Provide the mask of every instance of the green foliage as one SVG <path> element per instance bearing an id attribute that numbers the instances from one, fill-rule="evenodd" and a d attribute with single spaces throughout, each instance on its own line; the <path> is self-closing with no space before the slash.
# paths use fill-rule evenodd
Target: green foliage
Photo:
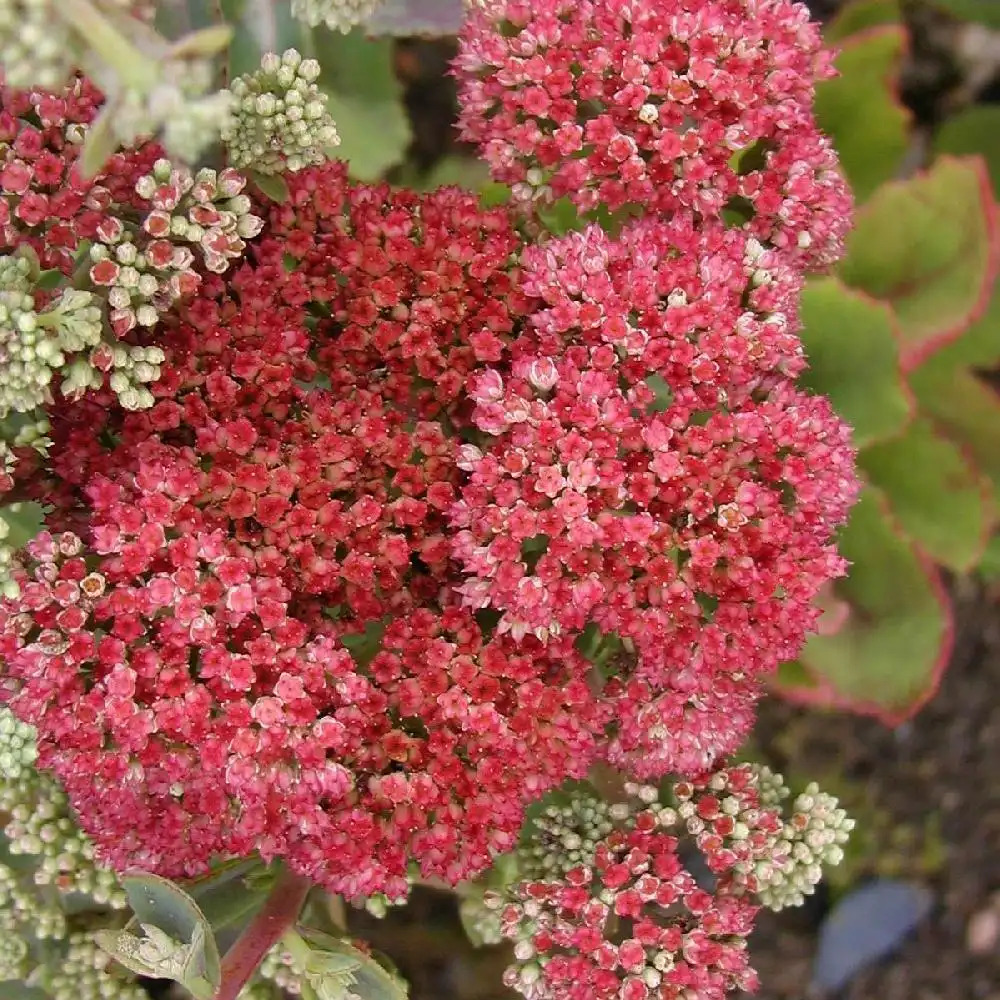
<path id="1" fill-rule="evenodd" d="M 900 0 L 852 0 L 842 7 L 824 29 L 824 37 L 828 44 L 834 45 L 851 36 L 866 29 L 887 25 L 898 25 L 901 19 Z"/>
<path id="2" fill-rule="evenodd" d="M 348 941 L 311 928 L 299 927 L 296 931 L 286 935 L 282 942 L 292 953 L 297 967 L 301 968 L 303 977 L 316 994 L 317 1000 L 347 1000 L 352 994 L 367 1000 L 406 1000 L 408 991 L 405 982 L 393 971 L 386 967 L 370 954 L 360 950 Z"/>
<path id="3" fill-rule="evenodd" d="M 936 154 L 949 154 L 958 156 L 977 155 L 982 156 L 989 171 L 994 190 L 1000 192 L 1000 105 L 984 104 L 966 108 L 942 123 L 934 138 L 933 148 Z"/>
<path id="4" fill-rule="evenodd" d="M 898 100 L 894 84 L 906 42 L 905 32 L 900 25 L 891 24 L 870 29 L 843 42 L 836 64 L 841 75 L 818 85 L 816 95 L 816 114 L 821 127 L 834 141 L 844 170 L 858 202 L 864 201 L 882 184 L 896 176 L 908 148 L 911 113 Z"/>
<path id="5" fill-rule="evenodd" d="M 811 637 L 800 660 L 813 679 L 813 685 L 793 689 L 799 697 L 844 706 L 895 721 L 909 714 L 933 692 L 946 651 L 951 625 L 950 611 L 936 574 L 914 544 L 899 530 L 887 510 L 884 496 L 870 486 L 865 490 L 841 536 L 839 548 L 852 565 L 848 576 L 838 588 L 838 595 L 849 603 L 852 612 L 844 625 L 833 635 Z"/>
<path id="6" fill-rule="evenodd" d="M 966 329 L 982 310 L 992 281 L 995 250 L 988 182 L 980 160 L 945 158 L 939 159 L 930 169 L 908 180 L 887 183 L 858 212 L 840 273 L 846 283 L 890 305 L 897 316 L 903 366 L 908 369 Z"/>
<path id="7" fill-rule="evenodd" d="M 101 931 L 96 937 L 97 943 L 123 965 L 141 976 L 172 979 L 180 983 L 198 1000 L 210 1000 L 221 980 L 220 961 L 213 930 L 195 901 L 177 885 L 164 878 L 146 873 L 135 873 L 123 877 L 122 884 L 135 915 L 123 931 Z"/>
<path id="8" fill-rule="evenodd" d="M 995 0 L 931 0 L 932 6 L 947 14 L 959 19 L 967 21 L 973 21 L 994 29 L 1000 29 L 1000 7 Z"/>
<path id="9" fill-rule="evenodd" d="M 805 290 L 802 303 L 803 337 L 810 364 L 803 382 L 815 392 L 827 395 L 837 410 L 854 428 L 856 445 L 862 447 L 901 431 L 913 414 L 913 401 L 901 377 L 892 313 L 888 306 L 848 287 L 836 277 L 824 277 L 811 282 Z"/>
<path id="10" fill-rule="evenodd" d="M 953 442 L 946 437 L 925 417 L 911 423 L 902 434 L 888 441 L 877 443 L 861 452 L 860 464 L 868 479 L 891 498 L 892 509 L 903 531 L 937 562 L 958 572 L 972 570 L 982 555 L 993 520 L 992 500 L 989 487 L 981 473 Z"/>
<path id="11" fill-rule="evenodd" d="M 1000 368 L 1000 296 L 994 294 L 998 262 L 997 207 L 992 189 L 1000 169 L 1000 118 L 992 108 L 965 110 L 943 125 L 932 144 L 937 157 L 918 174 L 898 180 L 911 122 L 897 100 L 898 61 L 905 45 L 892 0 L 857 0 L 843 8 L 826 33 L 843 47 L 837 64 L 843 77 L 822 85 L 818 108 L 821 123 L 832 135 L 861 207 L 837 276 L 812 279 L 802 299 L 803 340 L 810 365 L 804 381 L 826 396 L 854 428 L 865 492 L 842 535 L 841 550 L 851 564 L 849 575 L 826 594 L 826 602 L 846 610 L 846 617 L 810 640 L 799 662 L 783 667 L 776 686 L 799 700 L 841 706 L 895 722 L 914 712 L 933 692 L 950 649 L 952 611 L 934 564 L 959 572 L 1000 563 L 1000 542 L 991 542 L 1000 503 L 1000 394 L 983 372 Z"/>
<path id="12" fill-rule="evenodd" d="M 318 59 L 324 68 L 318 84 L 329 97 L 328 109 L 342 138 L 336 156 L 347 161 L 352 175 L 359 180 L 374 180 L 382 177 L 388 169 L 402 160 L 410 141 L 410 129 L 401 98 L 401 88 L 393 69 L 391 39 L 366 40 L 360 29 L 344 34 L 315 29 L 311 49 L 303 49 L 303 53 Z"/>

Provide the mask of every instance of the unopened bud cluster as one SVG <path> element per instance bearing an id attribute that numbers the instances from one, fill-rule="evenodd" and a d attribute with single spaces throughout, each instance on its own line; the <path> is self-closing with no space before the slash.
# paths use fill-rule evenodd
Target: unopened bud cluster
<path id="1" fill-rule="evenodd" d="M 592 863 L 597 846 L 614 828 L 611 805 L 595 797 L 583 795 L 574 797 L 566 804 L 552 804 L 533 820 L 533 835 L 531 841 L 519 851 L 519 868 L 526 878 L 560 877 L 572 868 Z"/>
<path id="2" fill-rule="evenodd" d="M 368 20 L 384 0 L 291 0 L 291 12 L 294 17 L 313 27 L 323 24 L 332 30 L 337 30 L 346 33 L 356 26 Z"/>
<path id="3" fill-rule="evenodd" d="M 70 936 L 66 953 L 58 964 L 43 977 L 42 984 L 52 1000 L 148 1000 L 148 994 L 119 966 L 113 963 L 109 955 L 100 949 L 89 934 L 80 933 Z"/>
<path id="4" fill-rule="evenodd" d="M 759 864 L 757 871 L 757 894 L 763 904 L 772 910 L 801 905 L 807 895 L 811 895 L 822 878 L 824 867 L 838 865 L 844 858 L 844 848 L 856 823 L 839 806 L 837 798 L 822 792 L 814 781 L 792 801 L 790 812 L 774 849 L 775 856 L 787 858 L 782 865 Z M 781 789 L 770 793 L 784 799 L 790 793 L 780 777 L 762 768 L 761 784 Z"/>
<path id="5" fill-rule="evenodd" d="M 194 292 L 202 280 L 194 268 L 197 253 L 208 270 L 220 274 L 245 250 L 245 240 L 259 233 L 263 220 L 252 214 L 250 198 L 242 193 L 246 181 L 237 171 L 202 169 L 196 175 L 161 158 L 154 165 L 152 173 L 138 179 L 135 192 L 151 206 L 138 226 L 113 216 L 103 220 L 98 229 L 98 239 L 91 248 L 90 281 L 107 290 L 110 324 L 116 336 L 121 337 L 137 326 L 150 328 L 177 299 Z M 159 376 L 149 372 L 151 382 Z"/>
<path id="6" fill-rule="evenodd" d="M 158 65 L 158 80 L 150 88 L 127 88 L 119 95 L 111 120 L 115 136 L 122 145 L 128 146 L 147 136 L 156 135 L 169 154 L 181 162 L 190 163 L 198 159 L 206 148 L 216 141 L 228 120 L 230 111 L 229 100 L 224 91 L 212 91 L 214 72 L 212 62 L 206 59 L 166 59 Z"/>
<path id="7" fill-rule="evenodd" d="M 330 148 L 340 143 L 336 127 L 327 109 L 327 96 L 315 85 L 320 73 L 320 65 L 315 59 L 304 59 L 296 49 L 289 49 L 280 56 L 270 52 L 263 57 L 260 69 L 235 79 L 231 85 L 232 115 L 222 134 L 232 165 L 238 169 L 251 168 L 266 174 L 300 170 L 328 159 Z"/>
<path id="8" fill-rule="evenodd" d="M 54 779 L 34 768 L 36 753 L 33 728 L 17 720 L 6 706 L 0 706 L 0 810 L 7 818 L 3 833 L 9 855 L 33 858 L 35 868 L 30 878 L 35 886 L 52 886 L 61 894 L 82 894 L 90 897 L 99 906 L 119 909 L 125 906 L 126 899 L 113 872 L 96 864 L 93 844 L 79 829 L 70 813 L 66 795 Z"/>
<path id="9" fill-rule="evenodd" d="M 49 90 L 56 90 L 62 85 L 74 66 L 79 62 L 80 46 L 70 27 L 56 15 L 54 8 L 58 0 L 0 0 L 0 56 L 7 85 L 19 89 L 26 89 L 33 86 Z"/>
<path id="10" fill-rule="evenodd" d="M 36 262 L 26 255 L 0 257 L 0 417 L 6 417 L 10 412 L 27 413 L 36 410 L 49 400 L 54 374 L 66 364 L 68 354 L 84 350 L 99 343 L 102 329 L 101 310 L 94 296 L 90 292 L 67 288 L 44 309 L 36 309 L 34 286 L 37 270 Z"/>

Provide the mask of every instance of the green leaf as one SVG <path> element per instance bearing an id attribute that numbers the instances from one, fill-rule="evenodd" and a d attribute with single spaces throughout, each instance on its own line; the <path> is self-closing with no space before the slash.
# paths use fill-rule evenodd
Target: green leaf
<path id="1" fill-rule="evenodd" d="M 993 581 L 1000 579 L 1000 534 L 996 534 L 990 541 L 984 554 L 979 566 L 979 571 L 982 576 L 988 580 Z"/>
<path id="2" fill-rule="evenodd" d="M 466 15 L 463 0 L 382 0 L 365 26 L 365 30 L 372 35 L 440 37 L 457 34 Z"/>
<path id="3" fill-rule="evenodd" d="M 6 544 L 15 549 L 21 548 L 41 531 L 44 523 L 44 515 L 41 507 L 34 503 L 17 503 L 0 508 L 0 512 L 9 527 L 9 533 L 6 540 Z"/>
<path id="4" fill-rule="evenodd" d="M 297 931 L 312 950 L 307 963 L 306 979 L 321 998 L 346 996 L 347 989 L 365 1000 L 406 1000 L 408 992 L 405 982 L 378 962 L 374 957 L 355 947 L 349 942 L 313 929 L 299 926 Z M 334 991 L 343 981 L 348 976 L 343 995 Z M 317 969 L 315 973 L 309 974 L 310 967 Z M 328 976 L 333 982 L 324 982 Z"/>
<path id="5" fill-rule="evenodd" d="M 958 337 L 927 358 L 927 363 L 949 367 L 957 366 L 987 369 L 1000 368 L 1000 283 L 995 283 L 992 295 L 985 312 Z"/>
<path id="6" fill-rule="evenodd" d="M 995 275 L 997 233 L 993 221 L 995 207 L 983 163 L 976 159 L 959 160 L 948 157 L 939 159 L 930 169 L 908 180 L 885 184 L 857 213 L 854 231 L 849 235 L 847 256 L 839 268 L 844 282 L 890 304 L 897 316 L 903 367 L 910 370 L 935 350 L 961 334 L 986 308 Z"/>
<path id="7" fill-rule="evenodd" d="M 219 23 L 220 11 L 215 0 L 160 0 L 156 5 L 155 18 L 155 28 L 167 39 L 178 38 L 189 32 Z"/>
<path id="8" fill-rule="evenodd" d="M 899 0 L 853 0 L 842 7 L 824 29 L 824 38 L 828 44 L 832 44 L 866 29 L 883 25 L 900 23 L 902 17 Z"/>
<path id="9" fill-rule="evenodd" d="M 195 901 L 176 884 L 166 879 L 147 873 L 130 873 L 122 877 L 121 882 L 135 916 L 126 929 L 130 930 L 135 924 L 148 924 L 160 929 L 172 939 L 190 945 L 188 972 L 183 981 L 190 989 L 189 980 L 203 978 L 216 990 L 221 978 L 219 956 L 212 928 Z"/>
<path id="10" fill-rule="evenodd" d="M 268 199 L 280 204 L 286 202 L 290 195 L 288 184 L 281 174 L 265 174 L 251 170 L 246 173 L 252 182 Z"/>
<path id="11" fill-rule="evenodd" d="M 56 289 L 62 283 L 68 280 L 60 269 L 48 269 L 50 270 L 41 271 L 36 282 L 36 287 L 41 290 L 46 291 L 50 291 Z"/>
<path id="12" fill-rule="evenodd" d="M 79 168 L 83 178 L 91 178 L 97 175 L 117 149 L 118 144 L 112 126 L 113 118 L 116 110 L 113 104 L 108 104 L 92 124 L 87 133 L 79 160 Z"/>
<path id="13" fill-rule="evenodd" d="M 803 341 L 810 364 L 801 381 L 808 387 L 829 397 L 837 412 L 853 427 L 855 444 L 861 447 L 899 432 L 912 416 L 913 404 L 900 371 L 898 348 L 892 325 L 892 314 L 886 305 L 846 286 L 834 276 L 810 280 L 805 289 L 802 300 Z"/>
<path id="14" fill-rule="evenodd" d="M 312 55 L 319 60 L 323 70 L 317 84 L 329 97 L 328 109 L 337 126 L 341 141 L 335 151 L 337 156 L 347 161 L 352 177 L 366 181 L 380 179 L 389 168 L 402 160 L 410 141 L 409 123 L 402 102 L 402 91 L 393 69 L 391 39 L 369 40 L 358 29 L 346 35 L 318 29 L 314 34 Z"/>
<path id="15" fill-rule="evenodd" d="M 850 182 L 857 201 L 862 203 L 883 183 L 897 176 L 907 150 L 912 115 L 898 99 L 898 78 L 900 62 L 906 45 L 906 32 L 900 25 L 888 25 L 867 30 L 845 41 L 836 61 L 840 76 L 816 85 L 816 114 L 819 125 L 833 140 L 845 174 Z"/>
<path id="16" fill-rule="evenodd" d="M 418 187 L 423 190 L 432 190 L 445 186 L 457 186 L 476 192 L 482 192 L 490 181 L 489 171 L 484 161 L 470 156 L 450 155 L 440 160 L 426 176 L 419 181 Z"/>
<path id="17" fill-rule="evenodd" d="M 938 431 L 928 419 L 917 419 L 898 436 L 863 450 L 859 456 L 859 464 L 873 484 L 883 490 L 892 511 L 902 529 L 939 563 L 957 572 L 966 572 L 972 569 L 981 557 L 993 525 L 995 512 L 989 484 L 959 448 Z"/>
<path id="18" fill-rule="evenodd" d="M 1000 195 L 1000 104 L 982 104 L 970 107 L 945 120 L 935 134 L 932 150 L 936 154 L 949 154 L 959 156 L 980 155 L 984 158 L 992 181 L 994 192 Z"/>
<path id="19" fill-rule="evenodd" d="M 234 33 L 233 27 L 227 24 L 218 24 L 198 29 L 185 35 L 177 40 L 171 47 L 169 51 L 169 56 L 175 58 L 209 58 L 218 55 L 230 44 Z"/>
<path id="20" fill-rule="evenodd" d="M 236 860 L 222 865 L 212 873 L 193 882 L 185 883 L 184 888 L 195 902 L 214 932 L 230 927 L 240 922 L 261 905 L 267 896 L 274 878 L 274 872 L 267 870 L 259 858 Z"/>
<path id="21" fill-rule="evenodd" d="M 820 690 L 806 698 L 874 715 L 892 723 L 910 716 L 933 693 L 950 650 L 952 624 L 950 606 L 934 567 L 892 522 L 881 494 L 874 487 L 866 487 L 841 536 L 840 551 L 852 564 L 848 577 L 835 588 L 837 596 L 850 604 L 852 614 L 836 634 L 810 637 L 800 660 L 815 678 Z"/>
<path id="22" fill-rule="evenodd" d="M 947 359 L 935 356 L 911 374 L 910 380 L 920 406 L 950 437 L 964 447 L 980 469 L 993 483 L 1000 498 L 1000 397 L 996 389 L 967 369 L 946 364 Z"/>
<path id="23" fill-rule="evenodd" d="M 1000 7 L 995 0 L 932 0 L 932 5 L 945 13 L 962 20 L 973 21 L 995 29 L 1000 29 Z"/>
<path id="24" fill-rule="evenodd" d="M 271 0 L 219 0 L 224 17 L 235 30 L 229 50 L 228 73 L 230 79 L 245 73 L 252 73 L 259 68 L 262 55 L 268 52 L 281 53 L 289 48 L 306 49 L 309 43 L 309 30 L 303 23 L 292 17 L 289 3 L 276 3 Z"/>

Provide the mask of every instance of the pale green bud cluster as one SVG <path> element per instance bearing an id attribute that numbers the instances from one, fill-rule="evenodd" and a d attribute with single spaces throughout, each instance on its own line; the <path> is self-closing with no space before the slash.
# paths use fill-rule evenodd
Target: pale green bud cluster
<path id="1" fill-rule="evenodd" d="M 368 20 L 384 0 L 291 0 L 291 12 L 294 17 L 313 27 L 323 24 L 332 30 L 337 30 L 346 33 L 356 26 Z"/>
<path id="2" fill-rule="evenodd" d="M 315 59 L 304 59 L 296 49 L 288 49 L 280 57 L 273 53 L 266 54 L 257 72 L 237 77 L 231 84 L 231 118 L 221 131 L 232 165 L 239 169 L 250 168 L 266 174 L 300 170 L 328 159 L 330 148 L 339 144 L 340 140 L 335 124 L 327 109 L 327 96 L 315 85 L 320 73 L 320 65 Z"/>
<path id="3" fill-rule="evenodd" d="M 12 574 L 16 560 L 16 551 L 7 540 L 10 534 L 10 525 L 0 513 L 0 598 L 13 599 L 19 595 L 20 589 Z M 6 444 L 0 441 L 0 449 L 6 450 Z M 2 756 L 0 756 L 0 770 L 2 770 Z M 0 746 L 2 746 L 3 738 L 0 734 Z"/>
<path id="4" fill-rule="evenodd" d="M 37 757 L 34 728 L 18 719 L 13 714 L 7 706 L 0 706 L 0 786 L 17 783 L 26 778 L 30 780 L 34 775 L 34 763 Z"/>
<path id="5" fill-rule="evenodd" d="M 109 386 L 116 394 L 123 409 L 132 410 L 147 409 L 153 405 L 154 399 L 147 385 L 158 380 L 165 355 L 160 348 L 121 344 L 102 344 L 87 356 L 75 359 L 64 371 L 61 392 L 68 398 L 77 398 L 89 389 L 99 389 L 103 384 L 103 372 L 110 370 Z"/>
<path id="6" fill-rule="evenodd" d="M 3 833 L 9 855 L 30 857 L 34 860 L 33 883 L 37 886 L 52 886 L 61 894 L 81 894 L 90 897 L 98 906 L 122 909 L 127 901 L 114 873 L 96 864 L 93 844 L 79 829 L 71 815 L 67 797 L 55 779 L 34 769 L 35 751 L 33 728 L 15 719 L 7 706 L 0 706 L 0 811 L 8 817 Z"/>
<path id="7" fill-rule="evenodd" d="M 530 843 L 523 846 L 518 852 L 518 866 L 525 879 L 544 879 L 559 878 L 574 867 L 592 864 L 597 845 L 611 832 L 615 825 L 612 806 L 595 797 L 580 796 L 574 798 L 567 804 L 552 804 L 533 820 L 534 834 Z"/>
<path id="8" fill-rule="evenodd" d="M 148 1000 L 148 994 L 123 969 L 113 962 L 108 954 L 102 951 L 88 934 L 74 934 L 69 939 L 67 951 L 61 962 L 52 970 L 47 969 L 42 984 L 52 1000 Z"/>
<path id="9" fill-rule="evenodd" d="M 26 940 L 17 934 L 8 932 L 0 936 L 0 981 L 22 980 L 26 977 L 28 970 L 28 945 Z"/>
<path id="10" fill-rule="evenodd" d="M 36 410 L 48 400 L 54 373 L 66 364 L 67 354 L 95 345 L 100 341 L 102 329 L 101 309 L 92 293 L 71 288 L 64 289 L 45 311 L 37 311 L 33 285 L 37 275 L 36 264 L 29 256 L 0 256 L 0 419 L 12 412 L 27 413 Z"/>
<path id="11" fill-rule="evenodd" d="M 41 940 L 58 940 L 66 936 L 67 930 L 66 917 L 57 900 L 40 894 L 11 868 L 0 864 L 0 930 L 3 938 L 16 937 L 26 940 L 31 937 Z"/>
<path id="12" fill-rule="evenodd" d="M 58 0 L 0 0 L 0 60 L 7 85 L 16 89 L 36 87 L 47 90 L 59 90 L 79 60 L 80 50 L 77 41 L 70 29 L 57 15 L 55 9 Z"/>
<path id="13" fill-rule="evenodd" d="M 208 146 L 217 141 L 230 113 L 228 96 L 222 91 L 212 91 L 214 75 L 212 62 L 208 59 L 167 59 L 160 63 L 157 82 L 149 88 L 125 88 L 119 93 L 110 121 L 115 136 L 122 145 L 128 146 L 145 137 L 155 135 L 169 154 L 180 161 L 189 163 L 197 160 Z"/>
<path id="14" fill-rule="evenodd" d="M 780 838 L 774 846 L 774 857 L 783 861 L 775 864 L 761 863 L 757 869 L 757 894 L 763 904 L 772 910 L 801 905 L 807 896 L 813 894 L 816 886 L 822 879 L 824 866 L 835 866 L 843 860 L 844 848 L 856 823 L 839 806 L 837 798 L 821 791 L 816 783 L 810 783 L 802 794 L 795 798 Z M 769 773 L 767 781 L 777 778 Z"/>

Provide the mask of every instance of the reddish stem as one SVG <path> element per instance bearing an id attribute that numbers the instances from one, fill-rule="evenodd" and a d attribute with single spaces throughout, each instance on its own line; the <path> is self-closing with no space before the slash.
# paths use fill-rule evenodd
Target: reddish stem
<path id="1" fill-rule="evenodd" d="M 308 879 L 283 867 L 261 908 L 223 957 L 221 964 L 221 982 L 214 1000 L 234 1000 L 259 966 L 264 956 L 298 917 L 312 884 Z"/>

